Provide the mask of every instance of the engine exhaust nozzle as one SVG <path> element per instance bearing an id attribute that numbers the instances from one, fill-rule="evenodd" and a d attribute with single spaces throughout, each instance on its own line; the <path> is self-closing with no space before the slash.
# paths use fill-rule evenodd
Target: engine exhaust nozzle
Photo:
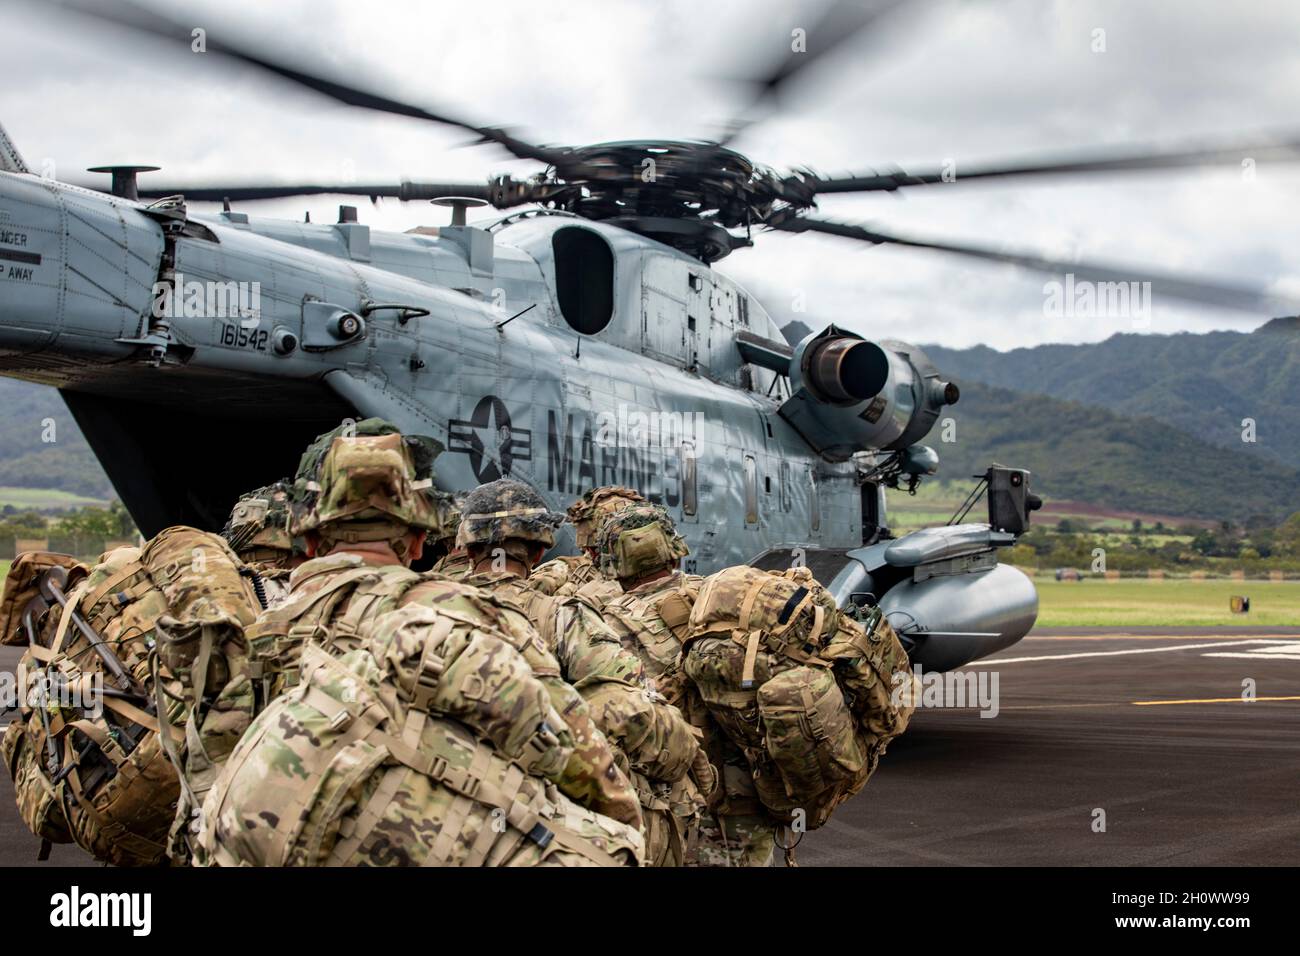
<path id="1" fill-rule="evenodd" d="M 811 391 L 824 401 L 835 404 L 850 404 L 871 399 L 885 387 L 889 375 L 890 365 L 888 357 L 882 348 L 873 342 L 853 337 L 826 337 L 807 350 L 804 361 L 806 367 L 804 379 Z"/>

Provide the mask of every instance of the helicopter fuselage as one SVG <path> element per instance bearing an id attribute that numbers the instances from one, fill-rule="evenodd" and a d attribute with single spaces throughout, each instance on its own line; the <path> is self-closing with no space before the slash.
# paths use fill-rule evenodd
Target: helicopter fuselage
<path id="1" fill-rule="evenodd" d="M 143 204 L 19 173 L 0 174 L 0 254 L 0 374 L 56 386 L 145 535 L 177 522 L 218 528 L 238 493 L 294 472 L 299 451 L 314 435 L 346 417 L 383 416 L 409 432 L 431 435 L 446 447 L 436 464 L 438 485 L 459 492 L 506 474 L 531 484 L 558 510 L 592 486 L 631 485 L 669 510 L 692 548 L 687 567 L 704 574 L 779 549 L 840 557 L 879 538 L 884 523 L 883 496 L 846 454 L 818 453 L 815 431 L 838 432 L 780 412 L 808 397 L 796 372 L 778 374 L 782 359 L 757 363 L 737 345 L 746 336 L 773 353 L 788 347 L 768 313 L 736 283 L 682 252 L 629 231 L 567 214 L 530 212 L 467 225 L 384 233 L 352 220 L 330 224 L 254 219 L 238 212 L 194 216 L 178 203 Z M 902 434 L 916 403 L 889 378 L 902 410 L 844 398 L 846 421 Z"/>
<path id="2" fill-rule="evenodd" d="M 280 475 L 239 457 L 239 436 L 334 407 L 359 415 L 382 414 L 445 445 L 437 466 L 439 484 L 456 492 L 506 474 L 533 484 L 557 509 L 598 484 L 628 484 L 669 509 L 682 524 L 702 572 L 746 560 L 777 541 L 846 548 L 863 544 L 860 496 L 853 464 L 823 462 L 776 412 L 788 386 L 778 374 L 743 362 L 734 343 L 740 330 L 784 342 L 768 313 L 736 283 L 680 252 L 622 229 L 556 214 L 505 217 L 487 225 L 386 233 L 355 222 L 321 224 L 251 219 L 240 213 L 188 217 L 189 225 L 165 243 L 164 226 L 135 203 L 27 177 L 26 201 L 8 208 L 9 231 L 24 235 L 41 260 L 6 282 L 3 373 L 61 387 L 81 419 L 80 395 L 186 409 L 203 420 L 229 418 L 226 433 L 206 431 L 226 486 L 214 497 L 198 496 L 181 513 L 160 513 L 119 488 L 147 534 L 179 519 L 213 524 L 240 489 Z M 135 460 L 129 468 L 158 467 L 162 484 L 216 485 L 215 477 L 176 474 L 164 455 L 156 464 Z M 289 381 L 300 398 L 288 411 L 262 395 L 268 384 Z M 331 332 L 331 323 L 344 313 L 358 322 L 352 336 Z M 76 239 L 47 248 L 41 239 L 64 233 Z M 162 333 L 152 362 L 148 337 Z"/>

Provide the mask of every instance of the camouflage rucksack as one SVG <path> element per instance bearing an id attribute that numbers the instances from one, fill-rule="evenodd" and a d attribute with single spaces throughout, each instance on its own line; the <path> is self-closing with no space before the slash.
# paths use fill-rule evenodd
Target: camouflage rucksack
<path id="1" fill-rule="evenodd" d="M 449 865 L 623 865 L 641 860 L 643 839 L 635 829 L 585 809 L 565 797 L 551 781 L 563 771 L 573 751 L 573 737 L 529 665 L 504 635 L 459 613 L 455 616 L 414 604 L 369 621 L 359 647 L 339 658 L 312 644 L 304 647 L 301 683 L 270 704 L 233 753 L 205 805 L 200 840 L 206 861 L 215 865 L 374 866 Z"/>
<path id="2" fill-rule="evenodd" d="M 13 611 L 22 606 L 19 631 L 6 630 L 6 643 L 29 643 L 19 668 L 26 686 L 44 689 L 46 697 L 23 701 L 22 718 L 9 726 L 3 754 L 13 777 L 22 818 L 44 841 L 77 843 L 97 859 L 116 865 L 153 865 L 163 862 L 181 784 L 172 760 L 181 760 L 185 722 L 194 699 L 225 679 L 220 649 L 239 639 L 258 611 L 257 600 L 237 558 L 221 537 L 185 527 L 169 528 L 139 548 L 117 548 L 91 569 L 58 555 L 26 554 L 19 558 L 5 584 L 5 627 L 14 626 Z"/>
<path id="3" fill-rule="evenodd" d="M 711 764 L 710 735 L 717 733 L 699 697 L 684 676 L 680 664 L 682 640 L 686 635 L 692 606 L 698 594 L 701 578 L 678 573 L 649 592 L 644 587 L 624 594 L 616 582 L 610 582 L 619 593 L 601 608 L 604 617 L 625 647 L 637 654 L 643 663 L 647 676 L 667 702 L 679 708 L 704 745 L 692 772 L 653 799 L 646 799 L 647 780 L 635 779 L 643 803 L 649 810 L 668 810 L 669 814 L 647 813 L 647 826 L 652 830 L 647 841 L 648 853 L 658 846 L 665 851 L 657 865 L 680 865 L 689 854 L 701 816 L 714 797 L 719 796 L 717 775 Z M 653 828 L 672 831 L 655 835 Z"/>
<path id="4" fill-rule="evenodd" d="M 886 620 L 874 612 L 865 627 L 839 610 L 829 594 L 804 567 L 778 574 L 740 565 L 706 578 L 692 612 L 684 656 L 684 668 L 715 721 L 747 758 L 760 802 L 781 820 L 792 821 L 800 811 L 808 830 L 823 825 L 837 805 L 861 790 L 889 742 L 906 728 L 911 711 L 910 695 L 894 695 L 894 675 L 910 670 L 905 652 Z"/>
<path id="5" fill-rule="evenodd" d="M 369 566 L 359 556 L 343 554 L 316 559 L 295 570 L 289 595 L 280 605 L 264 612 L 246 630 L 250 660 L 250 675 L 257 686 L 258 711 L 299 681 L 299 664 L 304 645 L 310 641 L 320 644 L 338 656 L 356 648 L 364 621 L 397 607 L 404 593 L 421 580 L 419 574 L 402 565 Z"/>
<path id="6" fill-rule="evenodd" d="M 621 593 L 603 604 L 602 614 L 625 646 L 630 646 L 645 664 L 647 676 L 654 681 L 657 689 L 668 701 L 682 709 L 689 718 L 688 682 L 681 668 L 682 645 L 689 632 L 690 617 L 704 579 L 678 572 L 670 579 L 671 585 L 656 585 L 653 589 L 639 588 L 629 593 Z"/>

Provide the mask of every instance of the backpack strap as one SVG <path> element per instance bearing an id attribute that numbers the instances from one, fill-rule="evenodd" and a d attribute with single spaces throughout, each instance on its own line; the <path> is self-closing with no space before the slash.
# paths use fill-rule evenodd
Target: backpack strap
<path id="1" fill-rule="evenodd" d="M 389 772 L 384 777 L 356 816 L 347 818 L 340 823 L 340 838 L 331 851 L 329 865 L 346 865 L 351 857 L 382 819 L 383 811 L 392 803 L 403 781 L 403 773 Z M 414 710 L 409 710 L 401 737 L 413 746 L 417 746 L 425 721 L 425 715 Z M 371 765 L 376 768 L 390 757 L 387 751 L 379 748 L 380 760 Z"/>
<path id="2" fill-rule="evenodd" d="M 279 659 L 285 651 L 291 652 L 314 637 L 325 637 L 326 626 L 339 606 L 364 580 L 375 577 L 375 569 L 367 567 L 345 569 L 332 576 L 327 585 L 318 589 L 292 594 L 280 607 L 264 613 L 245 630 L 250 656 L 250 677 L 261 681 L 263 702 L 268 703 L 275 675 L 293 670 L 292 663 Z"/>
<path id="3" fill-rule="evenodd" d="M 56 658 L 63 653 L 63 645 L 72 622 L 73 614 L 87 589 L 87 582 L 83 579 L 66 598 L 66 605 L 61 608 L 60 615 L 53 640 L 50 647 L 51 660 Z"/>
<path id="4" fill-rule="evenodd" d="M 335 617 L 332 612 L 338 609 L 337 602 L 332 606 L 330 618 L 321 617 L 321 622 L 326 624 L 331 639 L 338 636 L 352 638 L 359 634 L 364 623 L 381 613 L 381 604 L 388 599 L 395 607 L 403 594 L 419 581 L 418 575 L 403 566 L 399 568 L 403 573 L 395 573 L 381 569 L 368 569 L 380 572 L 370 580 L 363 580 L 347 595 L 348 604 L 342 615 Z"/>
<path id="5" fill-rule="evenodd" d="M 740 686 L 744 690 L 752 689 L 755 685 L 755 676 L 756 660 L 760 642 L 763 633 L 761 629 L 750 627 L 754 606 L 759 595 L 768 582 L 767 578 L 760 578 L 748 588 L 742 602 L 738 620 L 738 627 L 734 634 L 735 639 L 744 643 L 746 647 Z"/>
<path id="6" fill-rule="evenodd" d="M 176 816 L 168 835 L 168 845 L 179 853 L 191 846 L 189 839 L 184 834 L 189 832 L 191 815 L 200 805 L 200 800 L 187 774 L 185 764 L 173 735 L 177 728 L 171 723 L 164 695 L 163 682 L 158 654 L 150 654 L 150 667 L 159 726 L 165 730 L 158 737 L 161 748 L 176 771 L 180 791 Z M 190 741 L 188 733 L 182 731 L 182 737 L 191 753 L 203 750 L 196 734 Z M 200 703 L 197 697 L 187 718 L 186 732 L 194 722 Z M 211 787 L 210 770 L 205 777 L 204 793 Z"/>
<path id="7" fill-rule="evenodd" d="M 122 583 L 146 570 L 138 558 L 128 562 L 103 581 L 85 596 L 85 605 L 87 609 L 93 608 Z M 146 586 L 144 590 L 152 589 L 152 582 L 146 579 Z M 118 605 L 128 603 L 130 601 L 120 601 Z"/>
<path id="8" fill-rule="evenodd" d="M 338 734 L 330 746 L 337 750 L 358 739 L 373 739 L 382 724 L 388 720 L 388 713 L 363 689 L 354 702 L 340 700 L 324 692 L 310 679 L 317 669 L 343 670 L 343 665 L 323 648 L 308 643 L 303 649 L 301 682 L 293 691 L 304 704 L 318 711 L 328 719 Z M 325 808 L 327 812 L 313 815 L 308 812 L 319 795 L 320 783 L 325 774 L 335 770 L 331 762 L 309 771 L 309 780 L 297 788 L 295 801 L 281 814 L 273 831 L 273 846 L 282 866 L 288 863 L 290 853 L 302 838 L 313 817 L 327 821 L 337 814 L 338 806 Z M 383 748 L 377 748 L 372 758 L 347 769 L 347 778 L 335 788 L 335 801 L 341 801 L 357 781 L 364 780 L 388 757 Z M 318 829 L 304 847 L 312 860 L 317 859 L 325 833 Z M 273 725 L 268 720 L 262 727 L 259 741 Z"/>

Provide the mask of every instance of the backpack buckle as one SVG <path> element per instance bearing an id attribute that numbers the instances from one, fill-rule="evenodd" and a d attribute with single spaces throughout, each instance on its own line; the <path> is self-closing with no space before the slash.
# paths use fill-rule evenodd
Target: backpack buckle
<path id="1" fill-rule="evenodd" d="M 531 840 L 541 848 L 548 846 L 554 840 L 554 832 L 548 829 L 543 823 L 539 822 L 527 833 L 527 838 Z"/>

